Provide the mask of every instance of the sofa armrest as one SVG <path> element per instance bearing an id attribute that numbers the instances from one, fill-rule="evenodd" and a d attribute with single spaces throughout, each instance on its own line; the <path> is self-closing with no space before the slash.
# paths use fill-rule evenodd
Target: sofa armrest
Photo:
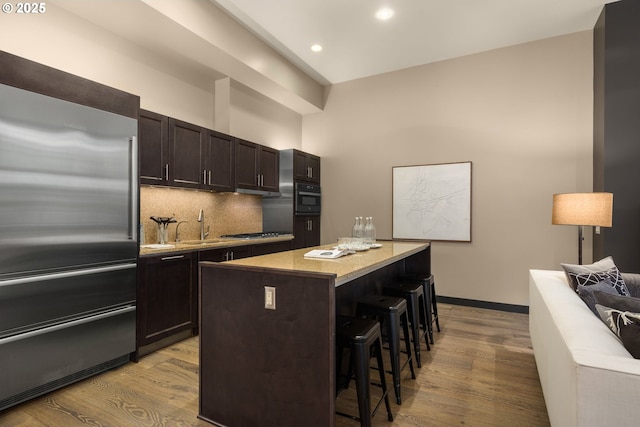
<path id="1" fill-rule="evenodd" d="M 554 427 L 599 427 L 605 425 L 627 425 L 640 419 L 640 405 L 635 404 L 640 398 L 640 363 L 629 354 L 619 340 L 598 317 L 594 315 L 570 286 L 563 272 L 554 271 L 530 270 L 530 335 L 550 423 Z"/>

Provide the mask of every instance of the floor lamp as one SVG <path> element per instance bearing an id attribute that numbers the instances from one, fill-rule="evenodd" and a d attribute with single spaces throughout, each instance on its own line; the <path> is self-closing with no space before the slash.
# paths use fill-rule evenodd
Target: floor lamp
<path id="1" fill-rule="evenodd" d="M 593 193 L 566 193 L 553 195 L 552 224 L 561 225 L 578 225 L 578 238 L 579 264 L 582 264 L 582 256 L 583 226 L 591 226 L 612 227 L 613 193 L 595 192 Z"/>

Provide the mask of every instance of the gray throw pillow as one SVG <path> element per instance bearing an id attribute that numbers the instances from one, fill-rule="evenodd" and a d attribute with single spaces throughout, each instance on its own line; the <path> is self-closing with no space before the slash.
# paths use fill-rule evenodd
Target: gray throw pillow
<path id="1" fill-rule="evenodd" d="M 622 272 L 622 276 L 628 289 L 630 293 L 630 296 L 635 297 L 640 297 L 640 274 L 636 273 L 630 273 Z"/>
<path id="2" fill-rule="evenodd" d="M 577 291 L 578 285 L 584 285 L 586 286 L 593 285 L 608 279 L 616 290 L 618 294 L 622 295 L 629 296 L 630 294 L 626 286 L 622 275 L 614 263 L 613 258 L 609 256 L 592 264 L 586 265 L 561 264 L 570 283 L 573 289 Z"/>
<path id="3" fill-rule="evenodd" d="M 616 309 L 624 312 L 626 311 L 636 313 L 640 313 L 640 298 L 636 298 L 628 296 L 615 295 L 599 291 L 594 291 L 593 296 L 596 304 Z"/>
<path id="4" fill-rule="evenodd" d="M 586 285 L 578 284 L 576 291 L 580 297 L 591 310 L 595 315 L 599 315 L 595 307 L 596 303 L 593 293 L 597 291 L 613 295 L 619 295 L 616 289 L 612 285 L 609 279 L 605 280 L 592 285 Z"/>

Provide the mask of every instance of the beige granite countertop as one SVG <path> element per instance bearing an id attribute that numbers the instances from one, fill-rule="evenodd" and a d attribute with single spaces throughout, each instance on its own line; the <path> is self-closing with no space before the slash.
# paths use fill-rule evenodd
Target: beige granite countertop
<path id="1" fill-rule="evenodd" d="M 170 242 L 171 247 L 157 248 L 144 247 L 148 245 L 141 245 L 140 250 L 140 256 L 151 255 L 159 255 L 167 253 L 172 253 L 186 251 L 213 249 L 249 245 L 288 241 L 293 239 L 293 235 L 284 235 L 279 237 L 255 239 L 225 239 L 219 238 L 207 239 L 203 241 L 199 240 L 185 241 L 177 243 L 175 242 Z"/>
<path id="2" fill-rule="evenodd" d="M 274 268 L 335 274 L 336 278 L 335 285 L 338 286 L 426 249 L 430 243 L 381 241 L 382 247 L 348 255 L 335 259 L 320 259 L 304 258 L 304 254 L 313 249 L 322 249 L 331 248 L 336 245 L 326 245 L 276 253 L 230 261 L 223 263 L 242 266 Z"/>

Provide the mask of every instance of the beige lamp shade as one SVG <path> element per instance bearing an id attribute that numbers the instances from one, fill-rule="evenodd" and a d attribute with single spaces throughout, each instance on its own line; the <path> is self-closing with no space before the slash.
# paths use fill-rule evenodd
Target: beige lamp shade
<path id="1" fill-rule="evenodd" d="M 591 226 L 612 227 L 613 193 L 595 192 L 593 193 L 575 193 L 553 194 L 552 224 L 561 225 L 580 225 Z"/>

